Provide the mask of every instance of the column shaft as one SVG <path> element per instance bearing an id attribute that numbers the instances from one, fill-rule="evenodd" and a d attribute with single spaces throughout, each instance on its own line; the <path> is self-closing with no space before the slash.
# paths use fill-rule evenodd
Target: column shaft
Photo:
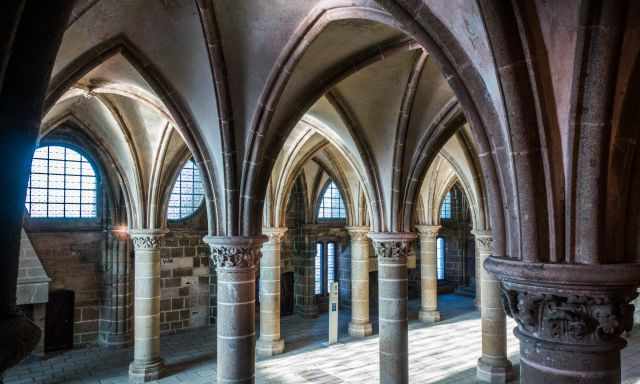
<path id="1" fill-rule="evenodd" d="M 255 288 L 256 268 L 260 259 L 262 243 L 267 239 L 263 236 L 251 237 L 222 237 L 208 236 L 203 240 L 211 246 L 211 258 L 216 267 L 217 279 L 217 382 L 221 384 L 226 383 L 255 383 Z"/>
<path id="2" fill-rule="evenodd" d="M 349 327 L 349 334 L 353 336 L 368 336 L 372 334 L 372 327 L 369 316 L 369 240 L 367 236 L 369 229 L 368 227 L 348 227 L 347 229 L 351 238 L 351 303 L 352 318 Z"/>
<path id="3" fill-rule="evenodd" d="M 512 379 L 513 375 L 512 365 L 507 358 L 506 327 L 506 316 L 501 301 L 500 283 L 493 274 L 481 267 L 481 318 L 482 340 L 482 354 L 477 366 L 477 378 L 479 382 L 498 383 L 505 383 Z M 492 253 L 492 238 L 490 232 L 475 231 L 477 248 L 481 266 Z"/>
<path id="4" fill-rule="evenodd" d="M 437 296 L 438 292 L 437 273 L 437 265 L 436 242 L 437 237 L 440 226 L 420 225 L 415 227 L 419 231 L 420 249 L 421 287 L 421 306 L 419 314 L 420 320 L 424 322 L 436 322 L 440 320 L 440 314 L 438 310 L 438 301 Z"/>
<path id="5" fill-rule="evenodd" d="M 262 257 L 260 263 L 260 284 L 259 288 L 260 308 L 260 337 L 257 343 L 257 351 L 259 355 L 270 356 L 284 352 L 284 340 L 281 336 L 280 323 L 280 302 L 281 298 L 280 294 L 281 258 L 281 240 L 288 228 L 263 228 L 263 233 L 268 236 L 269 241 L 264 244 L 262 248 Z"/>
<path id="6" fill-rule="evenodd" d="M 135 265 L 134 270 L 135 276 L 134 299 L 134 359 L 129 368 L 129 381 L 134 383 L 156 380 L 162 375 L 163 362 L 160 356 L 160 239 L 167 231 L 155 230 L 135 230 L 129 232 L 133 241 L 135 254 Z"/>
<path id="7" fill-rule="evenodd" d="M 380 384 L 401 384 L 408 383 L 408 326 L 407 303 L 408 288 L 407 267 L 407 256 L 410 251 L 411 241 L 415 240 L 415 235 L 411 233 L 373 233 L 368 236 L 373 240 L 376 254 L 378 258 L 379 294 L 379 342 L 380 364 Z"/>

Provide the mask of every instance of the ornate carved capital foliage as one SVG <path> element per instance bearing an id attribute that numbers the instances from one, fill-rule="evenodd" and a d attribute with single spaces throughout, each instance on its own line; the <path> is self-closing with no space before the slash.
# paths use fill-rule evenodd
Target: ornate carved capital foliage
<path id="1" fill-rule="evenodd" d="M 250 269 L 258 266 L 261 255 L 261 248 L 263 243 L 269 239 L 265 236 L 249 237 L 223 237 L 207 236 L 203 240 L 208 243 L 211 249 L 211 258 L 216 268 L 241 269 Z"/>
<path id="2" fill-rule="evenodd" d="M 262 230 L 263 234 L 268 237 L 268 241 L 280 241 L 285 235 L 288 229 L 287 227 L 264 227 Z"/>
<path id="3" fill-rule="evenodd" d="M 634 306 L 628 303 L 637 296 L 634 289 L 612 291 L 597 293 L 584 293 L 568 294 L 569 290 L 559 290 L 553 293 L 537 290 L 531 287 L 526 288 L 502 283 L 502 297 L 506 313 L 517 321 L 520 331 L 529 336 L 547 341 L 574 344 L 597 345 L 618 340 L 619 336 L 626 331 L 630 331 L 633 325 Z"/>
<path id="4" fill-rule="evenodd" d="M 416 235 L 412 233 L 372 233 L 368 235 L 373 241 L 374 252 L 380 261 L 391 262 L 405 262 L 411 251 L 411 243 L 415 240 Z"/>
<path id="5" fill-rule="evenodd" d="M 346 227 L 346 231 L 347 230 L 352 241 L 368 241 L 368 235 L 370 230 L 369 227 Z"/>
<path id="6" fill-rule="evenodd" d="M 435 238 L 437 237 L 441 228 L 441 226 L 437 225 L 416 225 L 415 227 L 419 234 L 420 238 L 426 238 L 430 239 Z"/>
<path id="7" fill-rule="evenodd" d="M 476 236 L 476 241 L 479 251 L 481 251 L 484 253 L 489 253 L 489 254 L 493 252 L 493 238 L 488 236 L 479 237 L 481 236 Z"/>
<path id="8" fill-rule="evenodd" d="M 160 239 L 168 232 L 161 230 L 136 230 L 128 232 L 133 242 L 134 248 L 136 250 L 148 250 L 159 249 L 160 245 Z"/>

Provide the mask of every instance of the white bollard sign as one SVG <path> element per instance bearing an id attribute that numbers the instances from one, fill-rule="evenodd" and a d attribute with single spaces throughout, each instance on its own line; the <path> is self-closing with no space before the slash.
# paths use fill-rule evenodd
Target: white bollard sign
<path id="1" fill-rule="evenodd" d="M 338 339 L 338 299 L 339 301 L 338 282 L 331 282 L 330 290 L 329 313 L 329 339 L 328 343 L 333 344 L 337 343 Z"/>

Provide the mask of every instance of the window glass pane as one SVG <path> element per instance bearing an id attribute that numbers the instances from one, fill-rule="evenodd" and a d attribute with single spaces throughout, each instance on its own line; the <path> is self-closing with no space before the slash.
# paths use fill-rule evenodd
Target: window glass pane
<path id="1" fill-rule="evenodd" d="M 61 146 L 45 146 L 37 149 L 34 153 L 25 206 L 29 210 L 31 217 L 64 217 L 71 218 L 96 216 L 96 178 L 94 169 L 87 159 L 75 150 Z"/>
<path id="2" fill-rule="evenodd" d="M 335 243 L 329 242 L 327 245 L 327 287 L 330 287 L 331 283 L 335 281 L 335 262 L 336 256 L 335 247 Z"/>
<path id="3" fill-rule="evenodd" d="M 440 214 L 440 218 L 443 219 L 451 219 L 451 191 L 449 191 L 446 195 L 441 205 Z"/>
<path id="4" fill-rule="evenodd" d="M 445 239 L 442 237 L 438 237 L 437 240 L 437 279 L 440 280 L 444 279 L 445 261 L 445 256 L 446 248 Z"/>
<path id="5" fill-rule="evenodd" d="M 333 181 L 330 181 L 325 189 L 321 199 L 320 205 L 318 211 L 318 218 L 323 219 L 346 219 L 346 209 L 340 191 L 337 186 Z"/>
<path id="6" fill-rule="evenodd" d="M 192 215 L 201 205 L 204 199 L 204 188 L 202 184 L 199 171 L 193 160 L 188 160 L 180 172 L 173 187 L 169 200 L 169 208 L 167 212 L 168 219 L 173 220 L 183 219 Z"/>
<path id="7" fill-rule="evenodd" d="M 322 268 L 323 246 L 321 242 L 316 243 L 315 267 L 315 287 L 314 291 L 316 295 L 322 294 Z"/>

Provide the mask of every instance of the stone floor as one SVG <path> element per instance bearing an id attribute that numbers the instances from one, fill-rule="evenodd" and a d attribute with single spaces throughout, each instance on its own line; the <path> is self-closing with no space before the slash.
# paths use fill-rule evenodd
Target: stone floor
<path id="1" fill-rule="evenodd" d="M 340 318 L 340 343 L 330 346 L 326 345 L 328 319 L 326 315 L 314 320 L 302 320 L 295 316 L 284 318 L 282 324 L 288 353 L 267 359 L 259 358 L 257 364 L 257 382 L 289 384 L 318 383 L 330 384 L 347 383 L 378 383 L 378 338 L 352 339 L 347 336 L 348 312 L 342 311 Z M 474 308 L 471 299 L 452 295 L 441 295 L 440 302 L 444 320 L 436 325 L 428 326 L 417 321 L 417 300 L 410 303 L 413 315 L 410 325 L 410 383 L 474 383 L 476 361 L 480 354 L 480 325 L 479 314 Z M 53 355 L 43 359 L 31 359 L 8 371 L 5 377 L 5 384 L 30 383 L 127 383 L 127 368 L 132 356 L 132 350 L 112 350 L 95 347 Z M 205 328 L 162 337 L 162 350 L 168 367 L 167 374 L 159 383 L 185 383 L 194 384 L 215 382 L 215 329 Z M 630 345 L 623 353 L 623 374 L 625 384 L 640 383 L 640 332 L 631 336 Z M 511 360 L 517 365 L 517 339 L 509 332 L 508 347 Z"/>

